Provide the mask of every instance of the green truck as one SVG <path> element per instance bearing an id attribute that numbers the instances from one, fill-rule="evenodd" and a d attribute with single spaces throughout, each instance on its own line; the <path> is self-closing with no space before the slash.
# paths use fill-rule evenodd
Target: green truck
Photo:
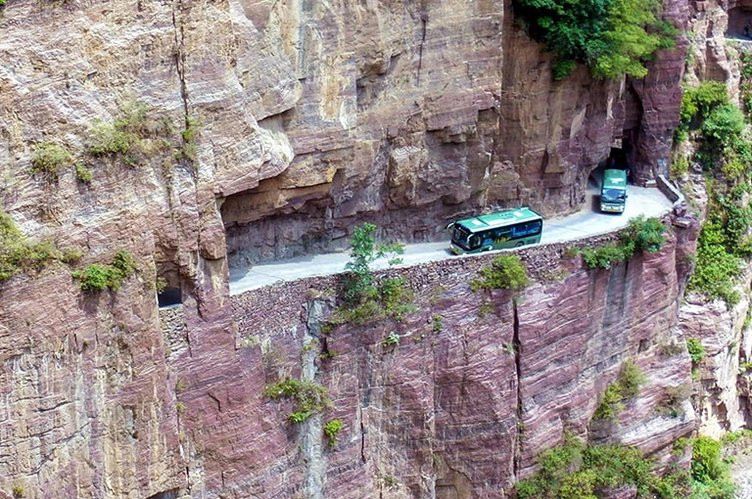
<path id="1" fill-rule="evenodd" d="M 625 208 L 625 204 L 627 196 L 627 180 L 626 171 L 615 169 L 605 169 L 603 176 L 600 198 L 600 209 L 602 212 L 617 213 L 623 213 Z"/>

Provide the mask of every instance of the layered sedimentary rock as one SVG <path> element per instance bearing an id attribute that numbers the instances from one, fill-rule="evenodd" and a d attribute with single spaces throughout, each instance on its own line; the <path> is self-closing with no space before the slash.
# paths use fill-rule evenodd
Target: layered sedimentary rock
<path id="1" fill-rule="evenodd" d="M 689 381 L 690 361 L 675 330 L 682 275 L 676 270 L 694 240 L 680 231 L 681 246 L 673 241 L 657 254 L 643 255 L 610 271 L 587 271 L 578 259 L 563 258 L 564 246 L 523 252 L 527 264 L 536 271 L 538 282 L 516 296 L 506 291 L 471 292 L 468 279 L 490 258 L 468 259 L 436 263 L 399 271 L 417 292 L 417 310 L 401 322 L 389 320 L 366 326 L 344 325 L 328 331 L 320 326 L 331 310 L 336 278 L 315 278 L 272 287 L 232 297 L 236 344 L 218 345 L 198 340 L 212 364 L 184 371 L 186 388 L 177 396 L 186 409 L 180 419 L 180 430 L 191 435 L 199 454 L 189 466 L 198 468 L 204 490 L 221 490 L 238 495 L 332 497 L 374 496 L 381 493 L 391 497 L 505 497 L 517 479 L 531 473 L 536 455 L 560 441 L 565 430 L 598 441 L 620 441 L 669 460 L 674 440 L 695 430 L 694 410 L 685 397 L 671 414 L 666 405 L 667 392 Z M 294 404 L 272 401 L 262 395 L 264 384 L 289 376 L 313 380 L 327 388 L 334 406 L 305 424 L 294 425 L 286 419 Z M 633 359 L 649 377 L 647 383 L 616 421 L 604 425 L 590 422 L 600 396 L 627 358 Z M 329 447 L 321 433 L 322 422 L 339 417 L 345 423 L 336 444 Z M 384 341 L 392 332 L 400 338 L 394 345 Z M 173 319 L 167 331 L 177 330 L 181 321 Z M 179 317 L 179 311 L 166 311 L 163 315 Z M 172 351 L 181 350 L 177 340 Z"/>
<path id="2" fill-rule="evenodd" d="M 478 319 L 479 299 L 466 288 L 470 274 L 483 262 L 469 263 L 465 276 L 450 266 L 432 285 L 445 287 L 434 304 L 423 289 L 420 313 L 398 328 L 408 338 L 391 352 L 382 351 L 383 329 L 339 331 L 343 354 L 317 375 L 329 386 L 346 428 L 336 450 L 324 450 L 311 428 L 301 436 L 261 394 L 265 384 L 284 372 L 296 373 L 303 339 L 313 335 L 315 319 L 299 295 L 253 294 L 254 322 L 234 321 L 246 311 L 227 296 L 228 264 L 341 246 L 355 222 L 375 219 L 386 235 L 408 241 L 434 238 L 445 221 L 485 206 L 529 204 L 550 216 L 579 207 L 589 172 L 625 137 L 636 154 L 635 179 L 648 182 L 666 153 L 677 114 L 683 49 L 659 53 L 645 82 L 597 82 L 582 68 L 566 81 L 552 82 L 549 57 L 515 25 L 509 2 L 494 1 L 328 3 L 309 1 L 146 2 L 10 0 L 0 15 L 0 201 L 25 234 L 84 250 L 83 264 L 108 261 L 119 247 L 132 251 L 139 270 L 118 292 L 83 294 L 66 265 L 54 264 L 38 275 L 21 275 L 0 285 L 0 491 L 22 486 L 27 496 L 142 497 L 169 491 L 214 495 L 226 490 L 260 495 L 332 493 L 355 497 L 389 487 L 389 493 L 443 495 L 508 491 L 518 473 L 529 473 L 535 454 L 555 442 L 565 425 L 583 436 L 601 384 L 614 377 L 620 361 L 646 348 L 639 360 L 653 380 L 615 436 L 653 453 L 691 426 L 691 418 L 663 421 L 651 412 L 662 382 L 678 380 L 687 363 L 680 355 L 658 366 L 653 344 L 672 322 L 682 264 L 673 267 L 673 247 L 612 273 L 588 273 L 576 266 L 563 283 L 540 283 L 526 292 L 516 310 L 503 292 L 489 297 L 495 312 Z M 133 101 L 146 103 L 170 131 L 163 145 L 134 165 L 85 153 L 93 125 L 118 119 L 121 107 Z M 91 186 L 77 182 L 68 164 L 53 183 L 29 172 L 35 143 L 58 142 L 94 172 Z M 160 322 L 155 297 L 157 275 L 181 290 L 183 304 L 174 329 Z M 566 358 L 540 365 L 551 353 L 537 335 L 572 346 Z M 684 3 L 667 3 L 668 16 L 681 27 Z M 266 330 L 263 321 L 284 313 L 285 328 Z M 444 331 L 435 334 L 425 319 L 444 315 Z M 559 394 L 588 395 L 588 404 L 573 406 Z M 183 130 L 196 120 L 201 132 L 188 145 Z M 609 317 L 605 297 L 616 300 L 622 318 Z M 581 314 L 594 319 L 586 331 L 574 327 Z M 634 430 L 640 421 L 650 421 L 653 433 Z M 644 328 L 657 316 L 654 335 Z"/>

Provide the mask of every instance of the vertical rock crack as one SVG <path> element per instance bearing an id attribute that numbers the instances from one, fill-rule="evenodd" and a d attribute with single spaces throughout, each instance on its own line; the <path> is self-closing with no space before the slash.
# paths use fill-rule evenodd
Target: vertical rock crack
<path id="1" fill-rule="evenodd" d="M 519 335 L 519 326 L 518 305 L 515 297 L 512 301 L 513 311 L 513 346 L 515 365 L 516 389 L 517 393 L 516 402 L 517 430 L 514 452 L 514 460 L 513 464 L 514 470 L 514 476 L 517 476 L 520 466 L 521 455 L 523 446 L 522 441 L 524 431 L 524 427 L 522 423 L 523 409 L 521 386 L 521 359 L 522 347 Z"/>

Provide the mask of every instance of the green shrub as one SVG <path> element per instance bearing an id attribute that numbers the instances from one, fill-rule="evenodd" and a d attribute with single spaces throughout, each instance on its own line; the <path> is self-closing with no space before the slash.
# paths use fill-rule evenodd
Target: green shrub
<path id="1" fill-rule="evenodd" d="M 438 314 L 434 314 L 432 318 L 432 331 L 437 333 L 442 331 L 444 327 L 443 324 L 443 320 L 444 320 L 443 316 L 442 316 Z"/>
<path id="2" fill-rule="evenodd" d="M 698 87 L 685 88 L 682 97 L 680 116 L 681 122 L 680 127 L 686 130 L 694 129 L 717 107 L 726 105 L 730 102 L 726 86 L 723 82 L 711 81 L 702 82 Z"/>
<path id="3" fill-rule="evenodd" d="M 93 156 L 110 156 L 122 160 L 126 165 L 133 166 L 137 164 L 148 154 L 170 144 L 166 139 L 171 133 L 170 127 L 166 122 L 157 120 L 152 115 L 152 110 L 143 103 L 135 102 L 128 102 L 121 107 L 119 116 L 113 123 L 98 122 L 91 129 L 86 151 Z"/>
<path id="4" fill-rule="evenodd" d="M 652 253 L 658 252 L 666 241 L 665 236 L 665 227 L 661 221 L 656 218 L 646 218 L 641 215 L 630 220 L 626 231 L 621 235 L 622 245 L 634 245 L 633 251 L 646 251 Z"/>
<path id="5" fill-rule="evenodd" d="M 721 460 L 721 446 L 720 442 L 709 437 L 699 436 L 694 440 L 692 454 L 691 474 L 695 491 L 696 497 L 708 497 L 714 499 L 733 499 L 735 494 L 735 487 L 730 478 L 729 465 Z"/>
<path id="6" fill-rule="evenodd" d="M 712 299 L 723 299 L 729 306 L 737 303 L 740 297 L 734 286 L 735 279 L 740 275 L 742 262 L 740 258 L 727 249 L 727 242 L 723 227 L 719 222 L 708 221 L 703 225 L 698 243 L 697 252 L 696 266 L 689 282 L 688 290 L 700 292 Z"/>
<path id="7" fill-rule="evenodd" d="M 15 499 L 19 499 L 24 497 L 25 493 L 25 488 L 23 485 L 19 484 L 15 484 L 12 488 L 12 494 Z M 0 2 L 0 6 L 4 5 Z"/>
<path id="8" fill-rule="evenodd" d="M 77 162 L 75 166 L 75 172 L 77 180 L 85 184 L 90 184 L 93 179 L 92 171 L 83 164 L 84 163 Z"/>
<path id="9" fill-rule="evenodd" d="M 66 248 L 61 251 L 60 257 L 60 261 L 67 264 L 75 263 L 82 259 L 84 255 L 83 251 L 79 248 L 72 247 L 70 248 Z"/>
<path id="10" fill-rule="evenodd" d="M 18 229 L 10 216 L 6 213 L 0 210 L 0 282 L 22 272 L 41 271 L 48 263 L 61 257 L 59 250 L 50 242 L 29 242 Z"/>
<path id="11" fill-rule="evenodd" d="M 378 227 L 373 224 L 367 223 L 355 228 L 351 244 L 351 256 L 346 268 L 349 272 L 344 277 L 339 293 L 342 303 L 335 311 L 331 320 L 332 324 L 352 323 L 360 325 L 390 317 L 400 320 L 408 313 L 415 311 L 412 305 L 413 294 L 404 278 L 398 277 L 387 277 L 377 278 L 370 267 L 379 258 L 387 258 L 390 266 L 401 262 L 397 256 L 404 250 L 401 244 L 387 244 L 377 243 L 375 235 Z"/>
<path id="12" fill-rule="evenodd" d="M 646 218 L 640 216 L 630 220 L 627 228 L 622 232 L 619 243 L 612 243 L 599 246 L 595 248 L 582 248 L 581 253 L 586 266 L 591 269 L 598 268 L 609 269 L 614 265 L 629 259 L 638 251 L 658 252 L 665 242 L 665 226 L 656 218 Z"/>
<path id="13" fill-rule="evenodd" d="M 584 261 L 587 267 L 591 269 L 598 268 L 609 269 L 614 265 L 622 262 L 629 258 L 625 246 L 614 244 L 607 244 L 593 248 L 583 248 L 581 252 Z"/>
<path id="14" fill-rule="evenodd" d="M 741 111 L 733 104 L 725 104 L 714 108 L 703 121 L 700 129 L 703 135 L 707 139 L 712 140 L 719 144 L 726 144 L 731 138 L 740 136 L 744 128 L 744 117 Z"/>
<path id="15" fill-rule="evenodd" d="M 90 293 L 94 293 L 108 289 L 114 291 L 118 290 L 122 284 L 135 270 L 135 262 L 131 254 L 124 250 L 118 250 L 110 264 L 93 263 L 83 268 L 72 272 L 72 277 L 80 281 L 80 288 L 84 291 Z"/>
<path id="16" fill-rule="evenodd" d="M 72 163 L 73 159 L 70 153 L 64 147 L 54 143 L 44 142 L 35 146 L 31 161 L 31 172 L 34 174 L 41 174 L 50 180 L 56 180 L 62 167 L 66 166 Z"/>
<path id="17" fill-rule="evenodd" d="M 692 386 L 688 383 L 678 385 L 665 387 L 663 398 L 660 403 L 660 411 L 671 417 L 679 417 L 683 415 L 683 411 L 681 405 L 686 400 L 692 395 Z"/>
<path id="18" fill-rule="evenodd" d="M 195 142 L 200 130 L 200 126 L 198 120 L 189 116 L 186 120 L 185 128 L 181 133 L 182 143 L 181 147 L 177 155 L 178 159 L 186 159 L 190 161 L 196 161 L 197 148 Z"/>
<path id="19" fill-rule="evenodd" d="M 554 80 L 561 80 L 567 78 L 577 66 L 576 62 L 572 60 L 559 60 L 554 63 L 552 70 Z"/>
<path id="20" fill-rule="evenodd" d="M 672 178 L 681 178 L 687 175 L 689 171 L 689 159 L 685 156 L 679 156 L 671 165 L 670 173 Z"/>
<path id="21" fill-rule="evenodd" d="M 333 419 L 324 424 L 323 431 L 325 436 L 330 446 L 335 446 L 338 434 L 343 428 L 343 422 L 339 419 Z"/>
<path id="22" fill-rule="evenodd" d="M 688 338 L 687 341 L 687 350 L 691 358 L 693 364 L 699 364 L 704 358 L 705 354 L 705 350 L 702 344 L 699 339 L 693 338 Z"/>
<path id="23" fill-rule="evenodd" d="M 515 15 L 527 23 L 529 33 L 533 38 L 546 44 L 547 49 L 556 55 L 553 71 L 556 79 L 563 79 L 574 69 L 576 62 L 586 63 L 596 77 L 614 78 L 624 74 L 640 78 L 646 76 L 647 70 L 642 63 L 658 49 L 672 46 L 677 31 L 673 26 L 657 19 L 660 3 L 654 0 L 584 0 L 574 4 L 565 0 L 514 0 Z"/>
<path id="24" fill-rule="evenodd" d="M 633 361 L 628 359 L 624 362 L 618 379 L 621 389 L 621 393 L 624 398 L 632 398 L 639 394 L 639 389 L 646 381 L 646 377 L 643 372 Z"/>
<path id="25" fill-rule="evenodd" d="M 615 444 L 603 445 L 586 444 L 571 435 L 566 435 L 563 443 L 542 453 L 538 459 L 539 470 L 535 475 L 516 484 L 517 498 L 522 499 L 558 499 L 563 498 L 592 499 L 604 496 L 606 490 L 629 485 L 637 487 L 637 497 L 655 497 L 677 499 L 688 495 L 690 486 L 688 477 L 680 472 L 672 473 L 662 477 L 653 471 L 653 463 L 650 459 L 643 457 L 638 449 Z"/>
<path id="26" fill-rule="evenodd" d="M 264 396 L 273 400 L 286 399 L 291 399 L 295 401 L 295 409 L 287 416 L 290 421 L 297 424 L 304 422 L 314 414 L 321 412 L 331 407 L 331 403 L 326 388 L 320 385 L 310 381 L 305 381 L 292 378 L 285 378 L 282 381 L 266 386 L 263 392 Z"/>
<path id="27" fill-rule="evenodd" d="M 382 341 L 382 346 L 387 347 L 395 346 L 400 343 L 399 342 L 400 340 L 400 336 L 395 332 L 393 331 L 386 335 Z"/>
<path id="28" fill-rule="evenodd" d="M 621 412 L 625 408 L 622 402 L 623 397 L 618 383 L 613 383 L 608 386 L 595 411 L 593 417 L 596 420 L 614 420 Z"/>
<path id="29" fill-rule="evenodd" d="M 633 361 L 628 359 L 623 363 L 617 380 L 608 385 L 593 415 L 594 420 L 614 420 L 624 408 L 623 402 L 638 395 L 640 386 L 645 383 L 646 378 L 643 372 Z"/>
<path id="30" fill-rule="evenodd" d="M 503 289 L 518 290 L 523 288 L 528 285 L 529 281 L 526 268 L 519 256 L 511 254 L 503 254 L 496 257 L 490 265 L 483 268 L 479 271 L 480 277 L 471 281 L 471 290 L 476 291 L 483 289 Z"/>

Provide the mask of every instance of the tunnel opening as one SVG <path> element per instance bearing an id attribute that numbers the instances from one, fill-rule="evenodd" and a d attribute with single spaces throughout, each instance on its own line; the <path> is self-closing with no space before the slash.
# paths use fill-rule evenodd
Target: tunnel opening
<path id="1" fill-rule="evenodd" d="M 634 129 L 623 130 L 623 136 L 612 141 L 608 156 L 601 160 L 598 164 L 591 172 L 588 179 L 586 204 L 588 202 L 594 212 L 603 212 L 606 208 L 602 205 L 601 190 L 603 183 L 606 170 L 620 170 L 626 172 L 626 180 L 628 184 L 632 182 L 632 167 L 635 155 L 632 138 Z M 625 204 L 620 201 L 622 208 Z M 608 198 L 606 202 L 608 205 Z"/>
<path id="2" fill-rule="evenodd" d="M 171 489 L 159 492 L 148 497 L 147 499 L 177 499 L 179 492 L 178 488 Z"/>
<path id="3" fill-rule="evenodd" d="M 752 10 L 748 9 L 743 6 L 738 6 L 728 10 L 728 22 L 726 36 L 732 38 L 736 38 L 750 40 L 752 41 Z"/>
<path id="4" fill-rule="evenodd" d="M 634 159 L 634 152 L 631 139 L 628 136 L 613 142 L 607 157 L 601 161 L 591 173 L 589 179 L 589 188 L 600 187 L 603 176 L 603 172 L 608 169 L 614 169 L 626 171 L 628 181 L 631 180 L 631 169 Z"/>
<path id="5" fill-rule="evenodd" d="M 160 308 L 167 308 L 182 304 L 183 299 L 181 282 L 178 268 L 171 262 L 157 262 L 157 269 L 156 289 L 157 293 L 157 303 Z"/>

